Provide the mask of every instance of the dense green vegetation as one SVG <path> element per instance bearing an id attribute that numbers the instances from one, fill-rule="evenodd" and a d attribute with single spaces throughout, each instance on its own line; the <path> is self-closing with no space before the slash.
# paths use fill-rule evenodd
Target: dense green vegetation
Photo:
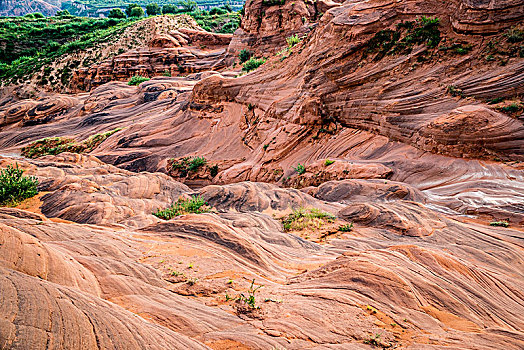
<path id="1" fill-rule="evenodd" d="M 134 76 L 128 81 L 128 85 L 132 86 L 136 86 L 146 81 L 149 81 L 150 79 L 150 78 L 139 76 Z"/>
<path id="2" fill-rule="evenodd" d="M 505 227 L 505 228 L 509 227 L 509 222 L 505 221 L 492 221 L 494 222 L 490 222 L 491 227 L 492 226 L 496 226 Z"/>
<path id="3" fill-rule="evenodd" d="M 35 196 L 38 192 L 37 188 L 38 182 L 36 178 L 31 176 L 23 176 L 23 170 L 19 168 L 17 163 L 16 166 L 9 165 L 0 171 L 0 205 L 5 206 L 14 206 L 26 199 Z"/>
<path id="4" fill-rule="evenodd" d="M 62 2 L 62 8 L 68 10 L 72 14 L 80 16 L 87 16 L 98 17 L 100 13 L 106 13 L 112 8 L 118 8 L 125 9 L 129 4 L 133 3 L 138 5 L 147 11 L 146 7 L 150 4 L 158 4 L 160 8 L 166 5 L 174 5 L 181 8 L 186 0 L 104 0 L 69 0 Z M 196 0 L 195 5 L 202 10 L 209 10 L 215 7 L 229 5 L 232 10 L 239 11 L 242 7 L 245 1 L 241 0 L 228 1 L 230 0 Z M 165 12 L 169 14 L 174 12 Z"/>
<path id="5" fill-rule="evenodd" d="M 122 129 L 118 128 L 107 132 L 95 134 L 83 141 L 79 142 L 71 138 L 61 137 L 57 137 L 45 138 L 31 143 L 27 146 L 23 147 L 21 151 L 22 155 L 29 158 L 35 158 L 46 155 L 56 155 L 64 152 L 81 153 L 87 153 L 93 150 L 109 137 Z"/>
<path id="6" fill-rule="evenodd" d="M 66 15 L 65 16 L 51 17 L 39 19 L 32 19 L 25 17 L 4 18 L 0 23 L 0 82 L 16 82 L 20 79 L 28 76 L 42 67 L 50 64 L 57 58 L 65 54 L 93 47 L 114 38 L 134 22 L 134 20 L 111 18 L 83 18 Z M 68 71 L 76 67 L 64 67 Z"/>
<path id="7" fill-rule="evenodd" d="M 374 59 L 378 60 L 389 54 L 396 54 L 409 53 L 415 45 L 424 44 L 429 48 L 433 48 L 437 47 L 441 40 L 441 34 L 438 28 L 440 20 L 423 16 L 416 21 L 400 22 L 395 30 L 388 29 L 377 32 L 373 38 L 369 41 L 364 55 L 377 53 Z"/>
<path id="8" fill-rule="evenodd" d="M 224 33 L 232 33 L 239 27 L 240 23 L 240 14 L 237 12 L 233 12 L 218 14 L 213 15 L 206 11 L 195 12 L 189 13 L 197 22 L 201 27 L 207 31 L 211 32 Z"/>
<path id="9" fill-rule="evenodd" d="M 197 214 L 209 212 L 211 208 L 205 200 L 199 196 L 193 196 L 189 199 L 180 199 L 170 207 L 163 210 L 159 210 L 152 214 L 160 218 L 165 220 L 169 220 L 177 216 L 186 214 L 195 213 Z"/>

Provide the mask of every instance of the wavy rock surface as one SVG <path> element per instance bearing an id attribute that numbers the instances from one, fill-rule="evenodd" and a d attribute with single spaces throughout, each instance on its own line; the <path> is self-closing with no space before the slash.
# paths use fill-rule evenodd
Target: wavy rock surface
<path id="1" fill-rule="evenodd" d="M 0 344 L 7 348 L 72 348 L 365 349 L 375 346 L 408 349 L 460 348 L 465 349 L 520 349 L 524 347 L 524 255 L 523 251 L 524 199 L 524 124 L 520 114 L 505 112 L 504 106 L 522 101 L 524 64 L 521 57 L 497 53 L 494 61 L 486 60 L 492 41 L 511 49 L 506 30 L 511 27 L 521 28 L 524 12 L 520 1 L 429 1 L 347 1 L 341 4 L 300 2 L 279 4 L 248 1 L 244 22 L 225 51 L 226 38 L 188 31 L 153 37 L 141 60 L 122 57 L 122 66 L 149 68 L 175 51 L 180 63 L 197 68 L 185 77 L 156 77 L 135 87 L 122 82 L 108 82 L 85 93 L 70 95 L 42 94 L 28 100 L 2 94 L 0 102 L 0 167 L 15 163 L 40 180 L 40 194 L 15 208 L 0 209 Z M 377 37 L 423 15 L 438 16 L 442 45 L 473 45 L 465 54 L 418 44 L 410 51 L 384 55 L 372 50 Z M 120 127 L 88 156 L 67 153 L 30 160 L 16 157 L 21 147 L 40 138 L 66 136 L 79 140 Z M 236 50 L 264 40 L 263 52 L 280 51 L 289 33 L 310 33 L 293 49 L 269 60 L 255 71 L 235 78 L 239 68 L 213 70 L 228 64 Z M 281 219 L 298 207 L 315 208 L 337 216 L 331 225 L 319 224 L 323 240 L 310 240 L 308 232 L 284 231 Z M 165 222 L 151 213 L 189 195 L 200 195 L 215 209 L 210 213 L 184 215 Z M 172 171 L 171 159 L 204 156 L 217 173 L 211 177 L 208 167 L 187 177 Z M 251 286 L 258 286 L 255 310 L 242 301 Z M 100 68 L 100 83 L 113 77 L 113 64 Z M 214 48 L 206 52 L 194 48 L 207 39 Z M 509 228 L 489 226 L 493 220 L 508 220 Z M 300 15 L 315 23 L 305 29 Z M 286 19 L 278 23 L 279 12 L 286 13 Z M 98 79 L 95 71 L 84 83 Z"/>
<path id="2" fill-rule="evenodd" d="M 22 349 L 33 343 L 48 348 L 175 348 L 238 348 L 261 349 L 276 347 L 291 349 L 318 348 L 370 348 L 365 342 L 380 333 L 379 345 L 413 349 L 428 347 L 494 348 L 519 349 L 524 345 L 522 312 L 524 256 L 521 249 L 522 231 L 461 222 L 443 216 L 418 202 L 423 196 L 415 190 L 384 198 L 384 192 L 397 193 L 399 184 L 379 186 L 376 180 L 358 180 L 359 188 L 352 192 L 318 189 L 314 193 L 329 193 L 330 202 L 325 202 L 293 189 L 283 189 L 269 184 L 245 183 L 224 186 L 212 185 L 199 191 L 218 209 L 217 213 L 186 215 L 170 221 L 158 220 L 124 183 L 133 185 L 142 176 L 104 164 L 92 157 L 65 154 L 34 161 L 17 160 L 22 167 L 39 178 L 47 193 L 25 204 L 26 210 L 7 209 L 0 212 L 0 264 L 1 278 L 0 339 L 6 348 Z M 355 222 L 353 231 L 321 244 L 312 243 L 282 231 L 281 224 L 272 217 L 299 205 L 320 208 Z M 90 209 L 101 215 L 90 215 L 90 225 L 84 225 L 85 217 L 60 211 L 42 216 L 25 210 L 45 212 L 46 200 L 60 195 L 75 176 L 91 183 L 67 195 L 80 204 L 89 196 L 111 193 L 115 201 Z M 147 174 L 153 184 L 142 188 L 144 198 L 157 180 L 162 190 L 156 195 L 194 192 L 162 174 Z M 252 311 L 225 297 L 245 293 L 253 279 L 262 287 L 255 296 L 260 308 Z M 118 227 L 104 216 L 108 211 L 141 213 L 142 221 L 125 220 L 125 215 L 117 214 Z M 366 205 L 337 203 L 354 201 L 365 192 L 369 200 Z M 2 166 L 16 159 L 2 158 Z M 350 185 L 347 180 L 329 186 Z"/>

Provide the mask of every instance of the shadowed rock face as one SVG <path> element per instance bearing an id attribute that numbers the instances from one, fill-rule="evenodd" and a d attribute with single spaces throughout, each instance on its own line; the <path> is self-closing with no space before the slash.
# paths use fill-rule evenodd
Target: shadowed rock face
<path id="1" fill-rule="evenodd" d="M 72 95 L 43 93 L 31 100 L 0 93 L 0 168 L 15 163 L 39 180 L 40 194 L 15 208 L 0 208 L 0 339 L 3 348 L 226 349 L 369 349 L 373 347 L 405 348 L 523 349 L 524 345 L 524 255 L 523 251 L 524 199 L 524 127 L 521 108 L 513 113 L 503 107 L 522 102 L 524 67 L 521 56 L 499 54 L 521 44 L 508 42 L 508 27 L 522 28 L 524 12 L 521 1 L 420 1 L 273 2 L 247 1 L 243 23 L 233 38 L 188 29 L 154 37 L 147 46 L 78 73 L 78 88 L 90 91 Z M 89 155 L 65 153 L 33 159 L 16 158 L 22 146 L 44 137 L 70 137 L 80 140 L 121 127 Z M 440 46 L 432 48 L 425 42 L 385 55 L 387 45 L 381 40 L 397 30 L 402 38 L 421 14 L 439 18 Z M 182 215 L 166 222 L 151 214 L 181 199 L 199 195 L 214 209 L 210 213 Z M 303 207 L 335 215 L 333 222 L 314 221 L 315 228 L 286 232 L 282 223 L 292 210 Z M 235 78 L 241 69 L 230 64 L 239 49 L 252 47 L 258 55 L 267 54 L 268 61 L 255 71 Z M 135 87 L 113 81 L 142 71 L 153 76 L 178 63 L 192 68 L 187 76 L 156 77 Z M 207 164 L 189 174 L 173 170 L 171 158 L 206 157 Z M 290 50 L 274 57 L 285 45 L 285 38 L 294 33 L 309 34 Z M 255 309 L 241 300 L 258 285 Z M 494 220 L 508 220 L 509 228 L 488 226 Z M 490 42 L 499 42 L 496 55 Z"/>
<path id="2" fill-rule="evenodd" d="M 133 173 L 104 164 L 90 156 L 65 154 L 32 161 L 16 160 L 23 169 L 39 178 L 43 194 L 15 209 L 0 210 L 0 286 L 3 296 L 0 300 L 0 339 L 5 348 L 22 349 L 29 347 L 142 349 L 230 348 L 236 346 L 252 349 L 281 348 L 371 348 L 364 343 L 379 333 L 382 346 L 418 349 L 427 345 L 479 349 L 497 348 L 516 349 L 523 347 L 522 301 L 524 256 L 521 249 L 522 231 L 515 228 L 499 228 L 445 217 L 422 204 L 423 194 L 400 183 L 380 185 L 377 180 L 330 182 L 307 191 L 330 201 L 326 202 L 299 191 L 261 183 L 243 183 L 207 186 L 197 191 L 218 209 L 216 213 L 190 214 L 166 222 L 151 215 L 153 202 L 165 207 L 178 195 L 189 195 L 195 191 L 159 173 Z M 353 230 L 317 244 L 283 231 L 277 217 L 296 206 L 320 208 L 354 224 Z M 258 308 L 251 311 L 240 302 L 225 299 L 247 291 L 252 280 L 263 286 L 255 295 Z M 69 210 L 49 211 L 48 205 L 70 200 Z M 93 198 L 104 195 L 113 199 L 107 203 Z M 1 158 L 2 166 L 15 161 L 11 158 Z M 365 194 L 367 203 L 355 202 Z M 146 175 L 149 184 L 137 183 Z M 339 190 L 352 185 L 353 191 Z M 68 190 L 72 183 L 82 185 Z"/>

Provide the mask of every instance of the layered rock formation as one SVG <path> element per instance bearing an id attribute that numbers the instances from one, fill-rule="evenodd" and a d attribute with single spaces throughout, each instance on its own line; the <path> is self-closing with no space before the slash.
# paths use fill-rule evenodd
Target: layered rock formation
<path id="1" fill-rule="evenodd" d="M 0 290 L 0 343 L 7 348 L 95 348 L 330 349 L 406 348 L 521 349 L 524 345 L 523 297 L 524 153 L 522 26 L 524 12 L 519 1 L 379 1 L 330 2 L 247 2 L 242 26 L 232 38 L 183 28 L 150 38 L 143 47 L 77 73 L 76 87 L 90 91 L 73 95 L 43 93 L 27 100 L 8 94 L 0 95 L 0 167 L 16 163 L 39 180 L 41 194 L 15 208 L 0 209 Z M 16 157 L 21 147 L 44 137 L 71 137 L 78 140 L 121 127 L 89 155 L 62 154 L 31 160 Z M 182 215 L 166 222 L 151 214 L 189 196 L 201 196 L 213 209 L 208 213 Z M 282 225 L 291 210 L 309 207 L 334 216 L 328 224 L 314 220 L 319 229 L 294 230 Z M 249 48 L 269 60 L 254 72 L 242 74 L 237 64 L 230 65 L 240 48 Z M 137 86 L 111 81 L 134 73 L 157 76 Z M 174 168 L 172 164 L 198 156 L 202 164 L 197 170 Z M 307 34 L 299 44 L 284 50 L 286 37 L 294 33 Z M 177 76 L 176 62 L 190 73 L 174 77 L 160 76 L 167 66 Z M 259 309 L 245 302 L 250 290 Z M 500 219 L 508 223 L 508 228 L 488 225 Z"/>
<path id="2" fill-rule="evenodd" d="M 110 58 L 97 65 L 79 69 L 75 74 L 70 87 L 75 91 L 88 91 L 95 87 L 114 80 L 126 81 L 135 76 L 151 77 L 164 75 L 170 76 L 185 75 L 193 73 L 221 69 L 226 67 L 224 60 L 228 44 L 231 39 L 231 35 L 210 33 L 181 27 L 167 32 L 162 28 L 155 28 L 159 33 L 148 42 L 148 47 L 143 47 L 120 54 Z M 195 22 L 192 27 L 198 27 Z"/>
<path id="3" fill-rule="evenodd" d="M 386 347 L 418 349 L 429 346 L 440 346 L 481 349 L 495 348 L 518 349 L 524 345 L 522 338 L 522 253 L 517 241 L 522 231 L 461 222 L 443 216 L 420 204 L 425 197 L 413 189 L 410 194 L 384 197 L 375 180 L 361 180 L 352 193 L 321 189 L 312 192 L 330 199 L 326 202 L 295 190 L 259 183 L 241 183 L 224 186 L 214 185 L 197 190 L 217 209 L 216 213 L 186 215 L 170 221 L 163 221 L 151 215 L 151 207 L 170 205 L 173 195 L 196 193 L 162 174 L 136 174 L 103 164 L 94 157 L 65 154 L 36 161 L 2 158 L 2 165 L 16 161 L 29 173 L 39 177 L 44 194 L 22 205 L 26 209 L 7 209 L 0 211 L 0 259 L 2 299 L 0 337 L 5 348 L 20 349 L 40 344 L 48 348 L 206 348 L 295 349 L 332 347 L 369 348 L 370 344 Z M 274 217 L 296 205 L 321 208 L 345 219 L 354 220 L 354 230 L 324 244 L 311 243 L 282 231 L 281 225 Z M 263 285 L 255 295 L 259 309 L 244 309 L 240 302 L 227 299 L 247 291 L 253 279 L 256 285 Z M 359 206 L 371 214 L 360 214 L 356 204 L 344 205 L 366 195 L 367 203 Z M 45 216 L 25 211 L 39 208 Z M 58 207 L 69 202 L 67 211 Z"/>

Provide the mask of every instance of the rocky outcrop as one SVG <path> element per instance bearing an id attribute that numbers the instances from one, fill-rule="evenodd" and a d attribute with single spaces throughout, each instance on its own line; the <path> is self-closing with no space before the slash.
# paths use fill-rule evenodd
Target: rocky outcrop
<path id="1" fill-rule="evenodd" d="M 360 180 L 352 194 L 319 188 L 315 195 L 330 197 L 328 203 L 297 190 L 256 183 L 209 186 L 198 191 L 218 210 L 209 213 L 184 215 L 165 222 L 152 216 L 149 201 L 166 205 L 180 192 L 191 195 L 194 191 L 160 173 L 136 174 L 107 165 L 91 156 L 64 154 L 30 161 L 1 157 L 1 166 L 17 161 L 22 168 L 38 177 L 44 194 L 23 203 L 20 208 L 0 210 L 0 323 L 0 339 L 6 348 L 20 349 L 42 345 L 54 349 L 66 347 L 136 349 L 239 348 L 260 349 L 279 347 L 294 349 L 317 347 L 369 348 L 373 345 L 411 349 L 432 345 L 473 349 L 503 348 L 516 350 L 524 346 L 522 339 L 522 265 L 524 258 L 518 246 L 519 229 L 490 227 L 484 224 L 461 222 L 441 214 L 418 202 L 424 196 L 399 183 L 381 186 L 377 180 Z M 296 206 L 315 207 L 353 221 L 353 230 L 319 245 L 283 231 L 277 217 Z M 114 199 L 105 203 L 91 198 L 92 207 L 77 210 L 77 216 L 62 210 L 49 212 L 46 207 L 50 197 L 81 204 L 94 196 Z M 248 290 L 251 284 L 263 286 L 254 293 L 256 310 L 234 299 Z M 366 195 L 366 203 L 345 204 Z M 91 211 L 89 226 L 81 212 Z M 134 213 L 134 220 L 126 219 L 126 213 Z M 348 179 L 329 187 L 349 184 Z M 137 184 L 145 176 L 150 183 Z M 402 196 L 398 190 L 402 185 L 406 190 Z M 72 191 L 72 184 L 83 184 Z"/>
<path id="2" fill-rule="evenodd" d="M 152 77 L 157 76 L 175 76 L 220 69 L 227 67 L 224 61 L 227 47 L 231 39 L 231 35 L 211 33 L 205 31 L 198 27 L 192 18 L 189 24 L 184 23 L 172 24 L 166 28 L 162 27 L 163 22 L 156 20 L 154 34 L 146 46 L 127 51 L 107 59 L 99 64 L 79 69 L 75 72 L 71 85 L 72 91 L 88 91 L 105 83 L 116 80 L 127 81 L 134 76 Z"/>
<path id="3" fill-rule="evenodd" d="M 300 0 L 296 1 L 276 0 L 249 0 L 245 2 L 244 13 L 240 27 L 235 33 L 228 50 L 229 54 L 235 56 L 243 49 L 250 50 L 253 54 L 265 56 L 263 55 L 273 54 L 287 46 L 286 39 L 293 35 L 303 36 L 311 31 L 326 11 L 333 7 L 337 6 L 339 1 L 329 1 L 322 0 L 318 1 Z"/>
<path id="4" fill-rule="evenodd" d="M 53 16 L 60 8 L 60 2 L 55 0 L 4 0 L 0 2 L 0 16 L 22 16 L 31 13 L 39 12 L 46 16 Z"/>
<path id="5" fill-rule="evenodd" d="M 246 43 L 267 42 L 258 49 L 266 53 L 282 50 L 280 44 L 291 33 L 309 33 L 299 44 L 272 57 L 255 71 L 238 76 L 239 67 L 211 71 L 229 63 L 223 45 L 229 39 L 196 31 L 169 30 L 151 37 L 151 45 L 121 59 L 122 74 L 168 66 L 159 61 L 183 57 L 194 73 L 174 77 L 158 76 L 135 87 L 117 81 L 94 86 L 112 77 L 114 65 L 93 67 L 98 73 L 83 80 L 94 89 L 71 96 L 44 94 L 23 100 L 6 94 L 0 101 L 0 167 L 15 163 L 39 180 L 41 193 L 15 207 L 0 210 L 0 342 L 13 350 L 34 347 L 221 349 L 406 348 L 523 349 L 523 272 L 524 131 L 521 102 L 524 75 L 518 32 L 523 15 L 519 1 L 428 1 L 347 1 L 341 4 L 299 3 L 283 3 L 287 17 L 278 23 L 280 4 L 247 2 L 245 21 L 230 43 L 230 54 L 244 38 Z M 78 140 L 121 127 L 87 155 L 67 153 L 28 160 L 15 156 L 22 146 L 43 137 L 70 137 Z M 190 196 L 201 196 L 208 210 L 163 220 L 152 214 Z M 173 159 L 204 157 L 205 171 L 173 171 Z M 306 29 L 300 15 L 319 22 Z M 295 220 L 296 226 L 290 231 L 287 220 Z"/>

